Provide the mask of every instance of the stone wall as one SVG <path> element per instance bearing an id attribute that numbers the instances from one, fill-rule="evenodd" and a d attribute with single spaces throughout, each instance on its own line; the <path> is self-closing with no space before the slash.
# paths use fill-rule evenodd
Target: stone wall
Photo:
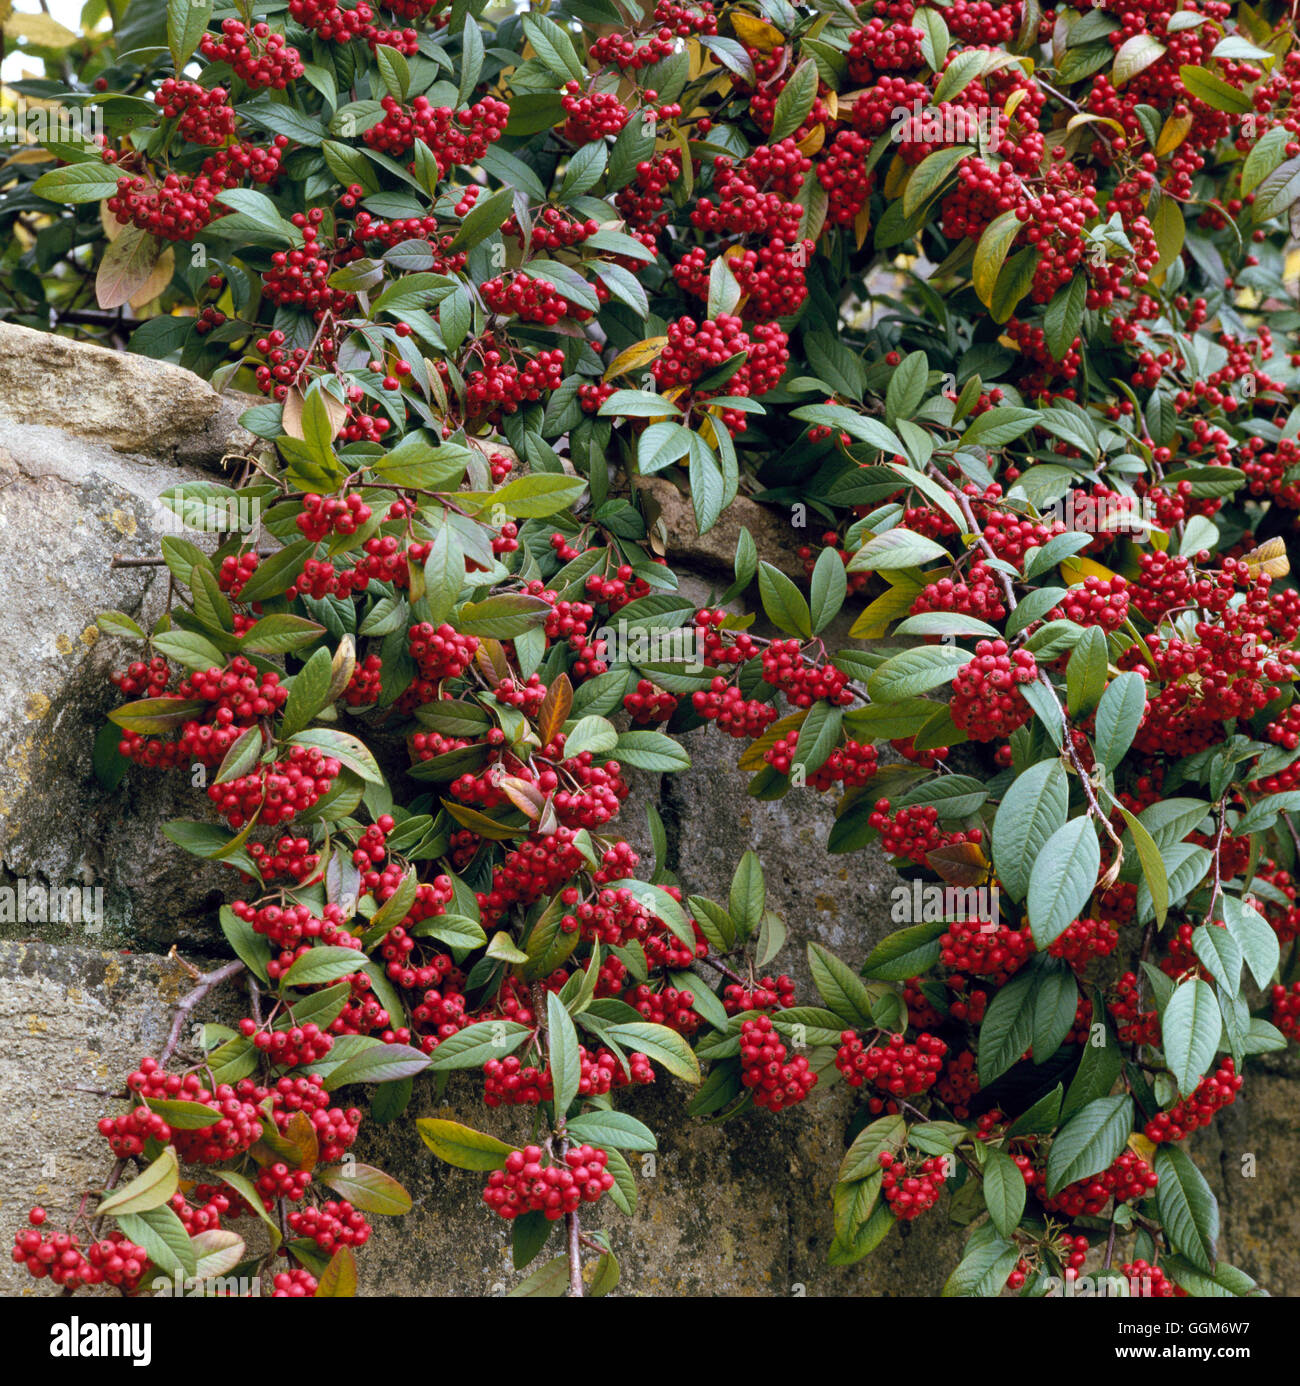
<path id="1" fill-rule="evenodd" d="M 200 967 L 224 955 L 215 916 L 222 876 L 179 854 L 157 831 L 167 817 L 195 815 L 194 793 L 175 777 L 130 774 L 112 794 L 97 785 L 92 768 L 93 739 L 115 697 L 94 620 L 101 610 L 122 608 L 147 623 L 165 596 L 166 572 L 111 563 L 157 553 L 157 494 L 184 478 L 212 476 L 239 440 L 238 405 L 179 369 L 0 324 L 0 562 L 18 578 L 0 637 L 0 881 L 103 887 L 106 909 L 102 929 L 0 920 L 0 1091 L 0 1233 L 6 1238 L 35 1200 L 63 1216 L 107 1168 L 94 1120 L 118 1106 L 103 1094 L 166 1036 L 169 1008 L 189 982 L 172 949 Z M 897 1231 L 862 1265 L 829 1268 L 830 1190 L 852 1104 L 842 1087 L 776 1119 L 754 1112 L 721 1127 L 687 1119 L 682 1086 L 667 1081 L 631 1095 L 627 1104 L 660 1132 L 661 1152 L 639 1182 L 639 1207 L 631 1222 L 603 1204 L 590 1218 L 608 1228 L 623 1266 L 622 1293 L 935 1295 L 958 1258 L 962 1233 L 934 1217 Z M 735 862 L 751 846 L 763 860 L 771 903 L 791 926 L 790 968 L 805 985 L 801 943 L 816 938 L 855 965 L 889 929 L 889 890 L 897 878 L 876 851 L 828 857 L 829 805 L 808 791 L 771 804 L 748 798 L 732 744 L 705 732 L 688 736 L 693 768 L 676 776 L 639 776 L 622 825 L 638 848 L 645 846 L 644 802 L 657 802 L 668 835 L 669 865 L 692 891 L 724 898 Z M 355 1153 L 400 1177 L 416 1202 L 406 1219 L 382 1220 L 359 1260 L 365 1292 L 498 1294 L 514 1283 L 505 1226 L 475 1206 L 481 1178 L 440 1165 L 422 1147 L 411 1117 L 438 1114 L 480 1121 L 471 1079 L 454 1080 L 441 1102 L 420 1085 L 408 1116 L 391 1125 L 365 1124 Z M 1273 1055 L 1254 1065 L 1247 1096 L 1193 1144 L 1196 1158 L 1224 1194 L 1222 1253 L 1277 1293 L 1300 1293 L 1300 1215 L 1291 1175 L 1296 1145 L 1295 1060 Z M 735 534 L 694 537 L 688 512 L 666 481 L 650 484 L 689 590 L 702 601 L 726 582 Z M 746 518 L 766 555 L 794 570 L 793 537 L 752 505 Z M 234 988 L 213 994 L 198 1020 L 242 1013 Z M 3 1257 L 0 1291 L 46 1293 Z M 1256 1177 L 1242 1177 L 1242 1154 L 1256 1156 Z"/>

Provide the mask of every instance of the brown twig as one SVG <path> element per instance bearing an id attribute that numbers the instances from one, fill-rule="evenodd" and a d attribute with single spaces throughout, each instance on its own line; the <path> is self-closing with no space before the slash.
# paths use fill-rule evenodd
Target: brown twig
<path id="1" fill-rule="evenodd" d="M 164 1066 L 178 1047 L 185 1022 L 196 1007 L 218 985 L 245 970 L 245 965 L 242 961 L 234 960 L 207 974 L 202 974 L 196 986 L 176 1004 L 172 1024 L 167 1041 L 159 1057 L 159 1065 Z"/>

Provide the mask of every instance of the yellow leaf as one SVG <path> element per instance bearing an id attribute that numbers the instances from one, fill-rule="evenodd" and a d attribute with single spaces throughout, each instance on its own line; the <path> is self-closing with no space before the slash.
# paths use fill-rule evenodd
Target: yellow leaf
<path id="1" fill-rule="evenodd" d="M 45 14 L 11 14 L 3 23 L 4 36 L 9 39 L 23 39 L 38 47 L 53 49 L 64 49 L 77 41 L 77 35 L 72 31 Z"/>
<path id="2" fill-rule="evenodd" d="M 1245 554 L 1244 559 L 1252 576 L 1257 576 L 1261 573 L 1265 573 L 1275 578 L 1286 576 L 1290 570 L 1284 540 L 1280 537 L 1275 537 Z"/>
<path id="3" fill-rule="evenodd" d="M 100 222 L 106 238 L 109 242 L 114 242 L 125 228 L 123 224 L 119 222 L 114 214 L 108 210 L 106 198 L 100 202 L 99 207 Z"/>
<path id="4" fill-rule="evenodd" d="M 1163 156 L 1171 152 L 1183 143 L 1192 127 L 1195 117 L 1188 115 L 1184 117 L 1170 117 L 1165 121 L 1158 138 L 1155 151 L 1158 156 Z"/>
<path id="5" fill-rule="evenodd" d="M 155 263 L 149 278 L 139 291 L 132 296 L 131 307 L 137 311 L 141 310 L 161 294 L 171 282 L 175 269 L 175 259 L 173 246 L 168 245 Z"/>
<path id="6" fill-rule="evenodd" d="M 894 200 L 901 196 L 904 188 L 912 171 L 913 166 L 909 164 L 896 152 L 886 173 L 882 191 L 887 200 Z"/>
<path id="7" fill-rule="evenodd" d="M 857 249 L 862 249 L 871 226 L 870 208 L 869 203 L 864 203 L 854 221 L 854 231 Z"/>
<path id="8" fill-rule="evenodd" d="M 730 16 L 733 29 L 736 35 L 745 46 L 756 50 L 765 55 L 785 42 L 785 38 L 778 29 L 766 22 L 741 11 L 734 11 Z"/>
<path id="9" fill-rule="evenodd" d="M 1006 257 L 1021 228 L 1014 210 L 1008 210 L 997 217 L 987 226 L 981 236 L 975 252 L 972 276 L 973 285 L 980 300 L 987 306 L 991 306 L 991 298 Z"/>
<path id="10" fill-rule="evenodd" d="M 631 373 L 641 367 L 649 365 L 658 359 L 667 343 L 666 335 L 649 338 L 635 344 L 621 352 L 605 371 L 604 380 L 607 382 L 619 375 Z"/>
<path id="11" fill-rule="evenodd" d="M 807 156 L 812 156 L 819 152 L 824 145 L 826 132 L 823 124 L 819 123 L 796 145 L 799 152 Z"/>
<path id="12" fill-rule="evenodd" d="M 889 623 L 908 614 L 917 595 L 924 586 L 909 576 L 898 581 L 887 591 L 879 596 L 862 611 L 849 631 L 850 637 L 856 639 L 877 638 L 885 632 Z M 878 635 L 870 634 L 879 631 Z"/>
<path id="13" fill-rule="evenodd" d="M 1028 94 L 1028 87 L 1021 87 L 1014 91 L 1004 106 L 1003 115 L 1009 120 L 1013 115 L 1015 111 Z"/>
<path id="14" fill-rule="evenodd" d="M 1086 125 L 1095 123 L 1107 125 L 1121 134 L 1125 134 L 1124 127 L 1118 122 L 1113 119 L 1087 113 L 1079 113 L 1070 118 L 1067 124 L 1067 131 L 1073 131 Z"/>
<path id="15" fill-rule="evenodd" d="M 107 247 L 96 276 L 96 295 L 99 306 L 105 309 L 120 307 L 131 301 L 150 283 L 165 246 L 159 239 L 132 226 L 124 229 L 122 234 Z"/>
<path id="16" fill-rule="evenodd" d="M 1113 571 L 1092 559 L 1075 556 L 1062 561 L 1059 567 L 1063 579 L 1071 586 L 1082 584 L 1087 576 L 1093 576 L 1103 581 L 1109 580 L 1117 575 Z"/>
<path id="17" fill-rule="evenodd" d="M 1149 1164 L 1153 1158 L 1156 1148 L 1155 1144 L 1141 1132 L 1134 1131 L 1130 1135 L 1127 1142 L 1128 1148 Z"/>
<path id="18" fill-rule="evenodd" d="M 350 1247 L 342 1246 L 337 1250 L 321 1275 L 314 1297 L 355 1297 L 357 1289 L 357 1273 L 355 1259 Z"/>
<path id="19" fill-rule="evenodd" d="M 1159 253 L 1159 259 L 1152 272 L 1154 277 L 1163 273 L 1180 255 L 1185 241 L 1186 229 L 1182 212 L 1178 204 L 1169 196 L 1162 196 L 1152 216 L 1152 225 Z"/>

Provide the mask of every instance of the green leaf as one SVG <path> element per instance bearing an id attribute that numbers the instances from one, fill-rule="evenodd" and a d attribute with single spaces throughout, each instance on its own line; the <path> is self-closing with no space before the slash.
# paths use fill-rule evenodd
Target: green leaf
<path id="1" fill-rule="evenodd" d="M 738 864 L 731 883 L 729 900 L 730 916 L 741 939 L 747 938 L 759 927 L 766 905 L 766 891 L 761 864 L 754 852 L 746 850 Z"/>
<path id="2" fill-rule="evenodd" d="M 428 1147 L 439 1159 L 458 1168 L 479 1171 L 505 1169 L 505 1159 L 515 1148 L 495 1137 L 449 1120 L 424 1118 L 417 1120 L 416 1125 L 420 1135 Z"/>
<path id="3" fill-rule="evenodd" d="M 548 1026 L 547 1037 L 549 1061 L 554 1088 L 554 1105 L 557 1117 L 565 1113 L 577 1094 L 581 1076 L 579 1045 L 573 1021 L 557 993 L 549 991 L 547 999 Z"/>
<path id="4" fill-rule="evenodd" d="M 1057 292 L 1048 305 L 1044 318 L 1044 328 L 1047 347 L 1054 361 L 1062 361 L 1080 333 L 1087 296 L 1088 279 L 1086 274 L 1079 274 L 1072 277 L 1069 283 Z"/>
<path id="5" fill-rule="evenodd" d="M 1270 985 L 1280 964 L 1280 946 L 1277 934 L 1262 916 L 1251 906 L 1229 894 L 1223 898 L 1223 909 L 1226 926 L 1239 945 L 1243 957 L 1257 985 L 1263 990 Z"/>
<path id="6" fill-rule="evenodd" d="M 871 538 L 853 556 L 848 566 L 850 572 L 899 570 L 918 566 L 948 557 L 947 550 L 932 539 L 900 527 L 888 530 Z"/>
<path id="7" fill-rule="evenodd" d="M 492 1058 L 505 1058 L 533 1035 L 533 1028 L 510 1021 L 491 1020 L 476 1023 L 441 1041 L 434 1051 L 431 1066 L 435 1071 L 481 1067 Z"/>
<path id="8" fill-rule="evenodd" d="M 770 141 L 775 144 L 797 131 L 809 115 L 817 92 L 819 78 L 816 64 L 812 58 L 804 58 L 790 76 L 777 99 L 774 110 Z"/>
<path id="9" fill-rule="evenodd" d="M 1052 1198 L 1069 1184 L 1102 1172 L 1110 1166 L 1124 1148 L 1132 1129 L 1133 1101 L 1128 1094 L 1096 1098 L 1082 1107 L 1073 1115 L 1053 1140 L 1046 1168 L 1046 1193 Z"/>
<path id="10" fill-rule="evenodd" d="M 1203 925 L 1195 928 L 1192 935 L 1192 943 L 1195 954 L 1218 984 L 1221 990 L 1229 995 L 1235 995 L 1240 988 L 1243 959 L 1241 949 L 1235 937 L 1225 925 Z"/>
<path id="11" fill-rule="evenodd" d="M 73 164 L 46 172 L 31 185 L 31 191 L 35 196 L 53 202 L 76 204 L 100 201 L 115 194 L 119 175 L 116 166 L 104 164 L 98 160 L 93 163 Z"/>
<path id="12" fill-rule="evenodd" d="M 941 951 L 939 939 L 949 926 L 943 921 L 938 920 L 911 926 L 889 935 L 875 947 L 862 967 L 863 975 L 873 979 L 892 981 L 906 980 L 925 972 L 938 963 Z"/>
<path id="13" fill-rule="evenodd" d="M 1023 1173 L 1009 1155 L 999 1149 L 990 1149 L 983 1170 L 983 1193 L 993 1224 L 1004 1238 L 1010 1239 L 1019 1224 L 1025 1208 L 1027 1189 Z"/>
<path id="14" fill-rule="evenodd" d="M 675 1031 L 656 1024 L 640 1022 L 610 1025 L 605 1032 L 606 1037 L 631 1052 L 643 1052 L 670 1073 L 692 1084 L 699 1084 L 701 1077 L 699 1065 L 694 1053 L 684 1038 Z"/>
<path id="15" fill-rule="evenodd" d="M 1036 974 L 1023 969 L 998 990 L 989 1004 L 978 1034 L 978 1071 L 981 1087 L 986 1087 L 1017 1063 L 1032 1042 L 1034 1010 L 1033 1003 L 1037 981 Z"/>
<path id="16" fill-rule="evenodd" d="M 96 1210 L 97 1215 L 110 1214 L 117 1215 L 143 1213 L 168 1203 L 179 1187 L 179 1168 L 175 1148 L 168 1144 L 159 1156 L 143 1169 L 140 1174 L 102 1199 Z"/>
<path id="17" fill-rule="evenodd" d="M 171 54 L 175 73 L 179 76 L 191 56 L 195 51 L 212 16 L 212 0 L 168 0 L 166 16 L 167 44 Z"/>
<path id="18" fill-rule="evenodd" d="M 178 1272 L 184 1277 L 194 1277 L 197 1267 L 197 1257 L 193 1243 L 175 1211 L 169 1206 L 164 1205 L 139 1213 L 121 1213 L 117 1215 L 118 1227 L 127 1238 L 144 1249 L 150 1260 L 164 1275 L 173 1276 Z"/>
<path id="19" fill-rule="evenodd" d="M 854 1139 L 842 1159 L 837 1176 L 841 1182 L 850 1182 L 866 1178 L 880 1170 L 879 1156 L 884 1150 L 896 1155 L 902 1150 L 907 1138 L 906 1120 L 900 1115 L 888 1115 L 869 1123 Z"/>
<path id="20" fill-rule="evenodd" d="M 867 693 L 873 703 L 899 703 L 951 681 L 957 671 L 973 658 L 972 653 L 950 646 L 929 646 L 908 650 L 885 661 L 867 680 Z"/>
<path id="21" fill-rule="evenodd" d="M 402 1215 L 410 1211 L 412 1204 L 411 1196 L 399 1182 L 384 1172 L 369 1165 L 350 1163 L 351 1164 L 321 1169 L 313 1176 L 362 1211 L 389 1216 Z"/>
<path id="22" fill-rule="evenodd" d="M 1117 675 L 1107 686 L 1097 706 L 1094 746 L 1097 759 L 1110 770 L 1116 769 L 1127 751 L 1141 723 L 1146 707 L 1146 685 L 1141 673 L 1130 671 Z"/>
<path id="23" fill-rule="evenodd" d="M 1031 869 L 1027 901 L 1030 926 L 1037 947 L 1043 951 L 1080 916 L 1096 885 L 1101 851 L 1090 816 L 1085 813 L 1061 826 L 1048 838 Z"/>
<path id="24" fill-rule="evenodd" d="M 1217 111 L 1235 114 L 1244 114 L 1253 110 L 1253 102 L 1248 94 L 1226 82 L 1204 67 L 1193 65 L 1182 65 L 1179 70 L 1180 79 L 1190 95 Z"/>
<path id="25" fill-rule="evenodd" d="M 567 1123 L 566 1130 L 569 1137 L 603 1148 L 611 1147 L 636 1151 L 655 1151 L 658 1147 L 654 1134 L 645 1124 L 629 1114 L 617 1111 L 591 1111 L 574 1118 Z"/>
<path id="26" fill-rule="evenodd" d="M 1154 1154 L 1154 1169 L 1160 1180 L 1155 1195 L 1162 1225 L 1174 1248 L 1199 1269 L 1209 1274 L 1214 1273 L 1216 1247 L 1219 1231 L 1219 1212 L 1217 1202 L 1209 1185 L 1185 1150 L 1178 1144 L 1161 1143 Z"/>
<path id="27" fill-rule="evenodd" d="M 807 641 L 812 635 L 811 615 L 808 604 L 791 579 L 766 561 L 760 563 L 758 573 L 760 593 L 764 610 L 772 623 L 785 633 L 800 636 Z"/>
<path id="28" fill-rule="evenodd" d="M 847 592 L 847 577 L 843 562 L 834 547 L 826 547 L 817 559 L 811 579 L 810 600 L 810 610 L 813 635 L 820 633 L 838 613 L 843 605 Z"/>
<path id="29" fill-rule="evenodd" d="M 364 954 L 357 950 L 338 946 L 318 945 L 303 953 L 292 965 L 281 980 L 283 986 L 296 987 L 334 982 L 359 970 L 365 961 Z"/>
<path id="30" fill-rule="evenodd" d="M 851 968 L 819 944 L 811 941 L 807 946 L 807 955 L 814 984 L 826 1005 L 850 1027 L 865 1029 L 873 1028 L 871 995 Z"/>
<path id="31" fill-rule="evenodd" d="M 993 857 L 1000 885 L 1014 901 L 1023 900 L 1029 888 L 1032 869 L 1041 856 L 1044 845 L 1065 824 L 1068 807 L 1068 780 L 1063 764 L 1058 760 L 1039 761 L 1016 778 L 1002 800 L 995 815 L 992 836 Z"/>
<path id="32" fill-rule="evenodd" d="M 941 1292 L 941 1297 L 991 1297 L 1000 1294 L 1011 1272 L 1019 1261 L 1021 1253 L 1018 1245 L 1008 1243 L 999 1237 L 971 1245 L 963 1259 L 945 1283 Z"/>
<path id="33" fill-rule="evenodd" d="M 1180 1094 L 1185 1097 L 1190 1095 L 1211 1064 L 1217 1051 L 1222 1030 L 1222 1020 L 1213 989 L 1201 978 L 1189 978 L 1178 985 L 1165 1008 L 1161 1021 L 1162 1045 L 1168 1065 L 1177 1082 Z"/>

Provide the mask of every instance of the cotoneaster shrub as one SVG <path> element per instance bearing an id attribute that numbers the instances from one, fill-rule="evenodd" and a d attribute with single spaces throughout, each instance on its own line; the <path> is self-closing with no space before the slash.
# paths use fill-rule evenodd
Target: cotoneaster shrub
<path id="1" fill-rule="evenodd" d="M 606 1292 L 619 1274 L 611 1237 L 582 1230 L 583 1204 L 636 1202 L 630 1160 L 656 1143 L 618 1094 L 668 1077 L 695 1085 L 693 1115 L 781 1110 L 846 1081 L 859 1097 L 835 1186 L 833 1262 L 860 1261 L 904 1219 L 945 1217 L 969 1233 L 949 1294 L 1045 1293 L 1092 1261 L 1143 1294 L 1249 1294 L 1254 1282 L 1218 1257 L 1216 1196 L 1183 1145 L 1248 1083 L 1248 1059 L 1300 1037 L 1295 890 L 1300 602 L 1284 554 L 1300 492 L 1294 264 L 1285 257 L 1300 192 L 1300 60 L 1284 4 L 847 4 L 563 3 L 526 13 L 412 0 L 343 9 L 314 0 L 235 7 L 133 0 L 115 30 L 68 46 L 75 82 L 19 82 L 20 95 L 102 111 L 102 141 L 46 137 L 5 167 L 3 290 L 13 320 L 117 341 L 266 397 L 243 416 L 259 445 L 231 461 L 231 481 L 172 488 L 176 514 L 218 534 L 215 553 L 168 535 L 169 610 L 150 632 L 113 613 L 100 626 L 124 642 L 119 705 L 96 750 L 101 775 L 187 775 L 195 816 L 166 830 L 181 850 L 231 867 L 222 925 L 237 961 L 196 981 L 164 1051 L 127 1078 L 128 1106 L 100 1123 L 114 1167 L 101 1200 L 55 1234 L 38 1208 L 13 1252 L 39 1279 L 147 1292 L 158 1277 L 248 1275 L 285 1296 L 350 1292 L 371 1215 L 401 1215 L 410 1195 L 348 1154 L 361 1120 L 402 1120 L 414 1084 L 481 1069 L 485 1112 L 418 1124 L 438 1157 L 484 1174 L 483 1215 L 506 1218 L 533 1292 Z M 815 999 L 775 972 L 788 936 L 747 853 L 724 903 L 695 896 L 658 861 L 649 877 L 616 828 L 632 768 L 671 773 L 689 762 L 675 735 L 709 721 L 735 739 L 755 797 L 832 793 L 831 853 L 880 844 L 914 884 L 893 931 L 857 970 L 809 942 Z M 807 530 L 805 583 L 792 580 L 742 530 L 732 586 L 702 610 L 680 594 L 654 503 L 632 480 L 655 474 L 688 488 L 701 532 L 743 491 Z M 243 971 L 250 1013 L 236 1028 L 184 1029 L 197 1000 Z M 523 1104 L 535 1111 L 533 1144 L 517 1149 L 494 1133 L 493 1108 Z M 753 587 L 776 637 L 730 610 Z M 204 520 L 260 511 L 260 534 Z M 847 605 L 850 644 L 829 634 Z"/>

